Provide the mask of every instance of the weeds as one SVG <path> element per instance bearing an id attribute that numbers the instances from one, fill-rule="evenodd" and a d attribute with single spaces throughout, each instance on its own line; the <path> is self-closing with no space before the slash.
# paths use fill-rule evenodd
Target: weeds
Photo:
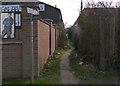
<path id="1" fill-rule="evenodd" d="M 119 75 L 118 76 L 118 71 L 109 71 L 105 72 L 97 70 L 96 69 L 93 65 L 88 63 L 89 64 L 85 64 L 81 65 L 77 63 L 76 62 L 76 52 L 74 51 L 72 51 L 70 57 L 69 56 L 70 62 L 70 66 L 75 75 L 80 79 L 80 83 L 83 84 L 102 84 L 100 83 L 105 84 L 114 84 L 118 83 L 118 79 Z"/>

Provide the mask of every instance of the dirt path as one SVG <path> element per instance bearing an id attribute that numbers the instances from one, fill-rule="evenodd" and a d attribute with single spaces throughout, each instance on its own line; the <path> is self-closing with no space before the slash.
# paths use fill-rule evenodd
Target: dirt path
<path id="1" fill-rule="evenodd" d="M 72 50 L 68 50 L 68 51 L 64 53 L 61 59 L 60 67 L 61 77 L 61 84 L 79 84 L 78 81 L 79 83 L 79 79 L 78 79 L 71 73 L 69 65 L 69 61 L 68 56 L 70 55 L 70 51 Z"/>

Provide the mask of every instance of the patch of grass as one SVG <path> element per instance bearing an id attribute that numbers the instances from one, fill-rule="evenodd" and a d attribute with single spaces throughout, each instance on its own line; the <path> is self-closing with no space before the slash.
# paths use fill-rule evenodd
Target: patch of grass
<path id="1" fill-rule="evenodd" d="M 59 84 L 60 74 L 60 64 L 59 66 L 60 62 L 61 53 L 64 51 L 56 51 L 50 58 L 48 63 L 45 65 L 45 69 L 43 71 L 43 76 L 42 74 L 40 78 L 36 78 L 36 79 L 35 83 L 38 84 Z"/>
<path id="2" fill-rule="evenodd" d="M 12 78 L 10 79 L 4 79 L 2 80 L 2 84 L 30 84 L 30 79 L 26 78 L 24 79 L 20 79 Z"/>
<path id="3" fill-rule="evenodd" d="M 55 51 L 53 55 L 50 56 L 46 65 L 45 66 L 44 70 L 42 72 L 41 76 L 37 78 L 35 78 L 35 84 L 59 84 L 60 78 L 60 65 L 61 57 L 60 59 L 61 55 L 67 50 L 58 50 L 56 51 Z M 2 83 L 5 84 L 30 84 L 31 83 L 30 79 L 3 79 Z"/>
<path id="4" fill-rule="evenodd" d="M 95 69 L 92 64 L 82 65 L 76 64 L 75 60 L 74 59 L 75 57 L 76 59 L 75 54 L 76 53 L 72 52 L 70 58 L 69 56 L 70 60 L 70 65 L 71 69 L 74 73 L 80 80 L 80 83 L 83 84 L 101 84 L 101 83 L 105 84 L 109 84 L 113 83 L 114 84 L 118 83 L 118 78 L 119 76 L 120 77 L 119 75 L 118 77 L 118 72 L 119 71 L 113 71 L 103 72 L 96 70 Z"/>

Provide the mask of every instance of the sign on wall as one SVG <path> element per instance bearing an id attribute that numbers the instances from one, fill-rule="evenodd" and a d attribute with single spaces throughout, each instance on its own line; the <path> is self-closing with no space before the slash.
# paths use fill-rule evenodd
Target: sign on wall
<path id="1" fill-rule="evenodd" d="M 39 4 L 40 11 L 45 11 L 45 4 Z"/>
<path id="2" fill-rule="evenodd" d="M 0 12 L 21 12 L 22 10 L 23 9 L 19 6 L 21 5 L 0 5 Z"/>
<path id="3" fill-rule="evenodd" d="M 27 12 L 31 14 L 35 14 L 33 15 L 39 14 L 37 11 L 31 8 L 27 8 Z"/>
<path id="4" fill-rule="evenodd" d="M 1 13 L 1 18 L 0 16 L 1 20 L 1 28 L 0 26 L 1 30 L 1 34 L 2 38 L 14 38 L 15 36 L 14 35 L 15 31 L 14 24 L 14 13 Z"/>

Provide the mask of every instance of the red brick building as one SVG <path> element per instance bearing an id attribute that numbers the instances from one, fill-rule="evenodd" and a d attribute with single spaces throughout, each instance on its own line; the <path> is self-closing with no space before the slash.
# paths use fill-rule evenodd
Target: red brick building
<path id="1" fill-rule="evenodd" d="M 2 40 L 1 44 L 2 46 L 2 72 L 3 78 L 23 77 L 30 77 L 31 75 L 31 67 L 32 63 L 31 56 L 31 34 L 30 29 L 31 27 L 30 16 L 34 14 L 37 14 L 37 17 L 34 17 L 37 19 L 34 19 L 32 24 L 33 30 L 33 38 L 32 36 L 33 41 L 34 61 L 34 73 L 37 78 L 44 67 L 44 65 L 47 61 L 49 55 L 50 55 L 54 52 L 57 47 L 57 42 L 59 35 L 59 30 L 57 29 L 57 25 L 53 24 L 53 20 L 49 19 L 44 20 L 39 17 L 40 15 L 40 13 L 39 2 L 2 2 L 3 5 L 1 18 L 5 19 L 6 15 L 11 12 L 11 16 L 14 20 L 11 31 L 13 31 L 9 39 L 7 32 L 5 36 L 4 37 L 2 32 L 1 32 L 3 37 Z M 4 26 L 2 26 L 3 24 L 1 23 L 1 30 L 5 30 Z M 12 8 L 9 7 L 12 6 Z M 56 9 L 55 7 L 54 9 Z M 15 7 L 17 8 L 14 8 Z M 10 9 L 7 9 L 8 8 Z"/>

